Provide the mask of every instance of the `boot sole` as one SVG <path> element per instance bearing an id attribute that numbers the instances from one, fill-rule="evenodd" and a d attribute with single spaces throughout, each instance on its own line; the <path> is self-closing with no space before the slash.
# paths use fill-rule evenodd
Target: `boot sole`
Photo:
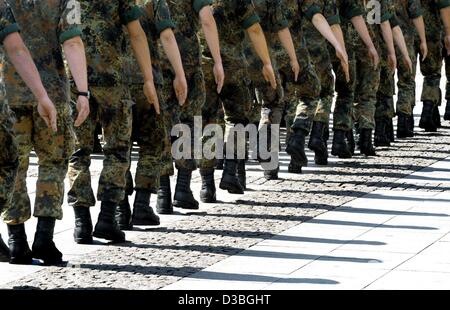
<path id="1" fill-rule="evenodd" d="M 236 186 L 226 183 L 222 182 L 219 184 L 219 188 L 223 190 L 227 190 L 230 194 L 244 194 L 244 191 L 240 189 L 236 188 Z"/>
<path id="2" fill-rule="evenodd" d="M 167 215 L 171 215 L 175 212 L 174 211 L 173 209 L 169 210 L 164 210 L 156 209 L 156 210 L 158 214 Z"/>
<path id="3" fill-rule="evenodd" d="M 33 261 L 33 258 L 31 257 L 27 258 L 10 258 L 9 260 L 9 264 L 18 265 L 31 265 Z"/>
<path id="4" fill-rule="evenodd" d="M 93 244 L 93 238 L 75 238 L 74 241 L 78 244 L 86 245 L 89 244 Z"/>
<path id="5" fill-rule="evenodd" d="M 92 236 L 100 239 L 104 239 L 110 241 L 119 243 L 120 242 L 125 242 L 126 240 L 125 238 L 121 239 L 116 239 L 112 238 L 107 234 L 106 234 L 99 232 L 94 232 Z"/>
<path id="6" fill-rule="evenodd" d="M 203 203 L 216 203 L 217 201 L 216 197 L 212 197 L 214 198 L 200 198 L 200 201 Z"/>
<path id="7" fill-rule="evenodd" d="M 189 210 L 198 210 L 199 208 L 200 207 L 196 204 L 193 204 L 181 201 L 174 200 L 173 202 L 173 206 L 176 208 L 186 209 Z"/>
<path id="8" fill-rule="evenodd" d="M 133 225 L 140 226 L 159 226 L 160 224 L 160 222 L 154 222 L 142 221 L 138 221 L 134 220 L 133 223 Z"/>

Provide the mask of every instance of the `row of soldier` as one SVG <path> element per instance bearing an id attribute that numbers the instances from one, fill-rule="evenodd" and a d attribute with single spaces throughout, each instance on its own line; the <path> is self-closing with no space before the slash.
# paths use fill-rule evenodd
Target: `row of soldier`
<path id="1" fill-rule="evenodd" d="M 349 159 L 355 152 L 354 126 L 358 128 L 360 152 L 367 156 L 375 155 L 375 146 L 389 145 L 394 139 L 393 117 L 398 116 L 397 138 L 414 136 L 415 72 L 418 59 L 424 78 L 420 127 L 428 131 L 436 131 L 440 123 L 438 107 L 442 100 L 439 85 L 443 58 L 450 54 L 450 0 L 302 0 L 195 0 L 177 1 L 155 0 L 63 0 L 41 1 L 0 0 L 0 38 L 8 58 L 3 61 L 3 93 L 0 102 L 0 141 L 5 146 L 0 155 L 0 211 L 8 228 L 9 248 L 0 241 L 0 258 L 14 264 L 30 264 L 33 258 L 40 259 L 46 264 L 60 264 L 63 256 L 53 241 L 55 222 L 63 217 L 64 179 L 68 173 L 70 184 L 68 202 L 75 212 L 74 240 L 80 244 L 90 244 L 95 237 L 117 242 L 125 241 L 124 230 L 132 229 L 133 225 L 159 225 L 159 218 L 150 204 L 151 194 L 157 194 L 156 211 L 161 214 L 172 214 L 173 208 L 198 209 L 199 205 L 191 190 L 192 172 L 199 168 L 202 180 L 201 201 L 208 204 L 217 201 L 214 175 L 216 160 L 196 160 L 187 158 L 175 161 L 177 180 L 173 200 L 170 178 L 174 174 L 171 129 L 174 124 L 186 124 L 193 130 L 195 116 L 202 116 L 203 124 L 219 123 L 225 126 L 225 142 L 236 143 L 228 137 L 236 125 L 257 122 L 260 128 L 281 124 L 284 116 L 288 132 L 286 152 L 290 155 L 289 173 L 300 173 L 308 161 L 305 151 L 306 136 L 310 135 L 308 147 L 315 152 L 315 162 L 319 165 L 327 165 L 330 114 L 335 91 L 337 92 L 333 121 L 332 155 Z M 233 194 L 242 194 L 245 190 L 245 160 L 227 155 L 222 164 L 223 173 L 219 187 Z M 24 223 L 32 216 L 26 180 L 31 150 L 37 154 L 39 167 L 33 215 L 39 219 L 32 247 L 28 246 Z M 98 123 L 102 126 L 104 159 L 96 198 L 93 192 L 89 168 Z M 131 141 L 139 144 L 139 157 L 134 182 L 130 171 Z M 89 211 L 100 200 L 101 210 L 94 230 Z M 278 178 L 278 168 L 264 171 L 264 176 L 269 180 Z M 398 75 L 398 100 L 394 109 L 394 72 Z M 132 209 L 127 198 L 134 190 L 136 194 Z M 447 103 L 445 119 L 450 119 L 450 102 Z M 450 101 L 450 87 L 445 98 Z M 254 110 L 261 111 L 255 119 Z"/>

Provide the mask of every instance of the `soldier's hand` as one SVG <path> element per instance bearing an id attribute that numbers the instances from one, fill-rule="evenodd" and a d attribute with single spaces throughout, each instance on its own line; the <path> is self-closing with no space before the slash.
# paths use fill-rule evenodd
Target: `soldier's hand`
<path id="1" fill-rule="evenodd" d="M 444 41 L 447 52 L 447 56 L 450 56 L 450 35 L 447 35 L 444 37 Z"/>
<path id="2" fill-rule="evenodd" d="M 348 59 L 348 55 L 345 50 L 343 50 L 339 48 L 337 48 L 336 51 L 336 55 L 339 60 L 340 60 L 341 66 L 345 75 L 347 83 L 348 82 L 350 82 L 349 63 Z"/>
<path id="3" fill-rule="evenodd" d="M 428 49 L 427 42 L 425 41 L 420 43 L 420 52 L 422 57 L 422 61 L 423 61 L 427 58 L 428 54 Z"/>
<path id="4" fill-rule="evenodd" d="M 403 61 L 404 63 L 408 68 L 411 75 L 413 74 L 413 65 L 410 57 L 408 56 L 407 58 L 403 57 Z"/>
<path id="5" fill-rule="evenodd" d="M 272 66 L 271 64 L 267 64 L 263 66 L 263 71 L 262 69 L 263 76 L 266 81 L 270 83 L 272 88 L 275 89 L 277 88 L 277 84 L 274 71 Z"/>
<path id="6" fill-rule="evenodd" d="M 217 87 L 217 93 L 221 93 L 224 84 L 225 78 L 225 76 L 223 67 L 222 63 L 215 63 L 213 69 L 215 80 Z"/>
<path id="7" fill-rule="evenodd" d="M 379 55 L 376 49 L 374 48 L 370 48 L 368 52 L 369 54 L 369 58 L 371 59 L 374 69 L 374 70 L 378 67 L 380 60 Z"/>
<path id="8" fill-rule="evenodd" d="M 387 60 L 388 66 L 391 70 L 395 72 L 395 71 L 397 68 L 397 59 L 395 54 L 388 54 L 388 58 Z"/>
<path id="9" fill-rule="evenodd" d="M 149 103 L 154 106 L 155 110 L 158 115 L 160 114 L 160 107 L 156 89 L 153 81 L 151 80 L 147 81 L 146 80 L 143 87 L 144 89 L 144 93 Z"/>
<path id="10" fill-rule="evenodd" d="M 87 118 L 89 116 L 90 110 L 89 102 L 88 98 L 83 96 L 79 96 L 77 101 L 76 108 L 78 112 L 78 115 L 76 120 L 75 121 L 74 126 L 77 127 L 81 126 Z"/>
<path id="11" fill-rule="evenodd" d="M 300 66 L 297 60 L 296 61 L 292 61 L 291 63 L 291 67 L 294 74 L 294 78 L 295 82 L 297 82 L 300 71 Z"/>
<path id="12" fill-rule="evenodd" d="M 55 107 L 53 103 L 48 96 L 38 100 L 38 112 L 41 117 L 45 122 L 48 127 L 49 128 L 50 128 L 55 132 L 57 132 L 57 112 Z"/>
<path id="13" fill-rule="evenodd" d="M 188 94 L 188 87 L 187 83 L 186 78 L 184 75 L 180 76 L 177 75 L 174 80 L 173 82 L 173 86 L 180 106 L 183 106 L 186 102 Z"/>

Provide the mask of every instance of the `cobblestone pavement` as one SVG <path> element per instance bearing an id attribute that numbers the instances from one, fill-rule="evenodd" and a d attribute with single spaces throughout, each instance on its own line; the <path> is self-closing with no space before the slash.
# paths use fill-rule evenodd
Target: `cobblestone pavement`
<path id="1" fill-rule="evenodd" d="M 105 246 L 86 254 L 72 259 L 66 267 L 46 267 L 15 281 L 0 286 L 2 288 L 35 289 L 76 288 L 141 289 L 158 289 L 170 284 L 240 252 L 261 241 L 314 217 L 378 189 L 401 191 L 413 191 L 418 189 L 439 192 L 450 191 L 446 184 L 417 184 L 394 182 L 399 179 L 450 156 L 450 126 L 435 134 L 427 134 L 420 132 L 413 139 L 397 141 L 391 148 L 378 148 L 378 157 L 365 158 L 359 155 L 349 160 L 333 160 L 328 167 L 316 167 L 312 164 L 300 175 L 291 175 L 286 173 L 288 162 L 287 156 L 281 156 L 281 179 L 276 181 L 265 181 L 257 165 L 251 165 L 248 179 L 250 190 L 243 195 L 224 203 L 218 203 L 205 209 L 203 204 L 199 212 L 188 213 L 163 226 L 139 231 L 128 238 L 130 242 L 123 244 Z M 198 174 L 194 181 L 198 189 L 199 178 Z M 220 178 L 220 173 L 216 171 L 216 178 Z"/>

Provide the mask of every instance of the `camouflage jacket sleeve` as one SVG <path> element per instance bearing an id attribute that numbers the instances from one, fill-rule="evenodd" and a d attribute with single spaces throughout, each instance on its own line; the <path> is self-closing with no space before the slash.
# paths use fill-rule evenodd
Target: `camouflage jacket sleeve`
<path id="1" fill-rule="evenodd" d="M 0 41 L 2 44 L 4 40 L 9 34 L 20 31 L 19 30 L 19 28 L 16 22 L 12 12 L 5 0 L 0 0 Z"/>
<path id="2" fill-rule="evenodd" d="M 390 0 L 382 0 L 381 3 L 381 12 L 380 23 L 387 22 L 385 21 L 390 21 L 393 16 L 393 8 L 392 1 Z"/>
<path id="3" fill-rule="evenodd" d="M 399 20 L 396 14 L 394 13 L 389 20 L 391 27 L 392 28 L 394 28 L 400 25 Z"/>
<path id="4" fill-rule="evenodd" d="M 443 9 L 447 7 L 450 7 L 450 0 L 434 0 L 434 1 L 436 5 L 439 10 Z"/>
<path id="5" fill-rule="evenodd" d="M 336 0 L 322 0 L 324 1 L 323 8 L 323 14 L 324 16 L 327 20 L 330 25 L 340 24 L 340 20 L 338 11 L 337 9 Z"/>
<path id="6" fill-rule="evenodd" d="M 142 15 L 142 13 L 138 6 L 136 5 L 134 0 L 118 0 L 119 2 L 119 13 L 122 24 L 125 25 L 129 24 L 129 23 L 139 19 Z"/>
<path id="7" fill-rule="evenodd" d="M 271 18 L 272 19 L 270 23 L 271 27 L 270 31 L 274 33 L 284 29 L 288 27 L 289 25 L 287 18 L 284 11 L 282 1 L 280 0 L 276 0 L 274 1 L 269 1 L 267 2 L 271 4 L 271 7 L 267 8 L 270 10 Z"/>
<path id="8" fill-rule="evenodd" d="M 213 1 L 211 0 L 193 0 L 193 7 L 194 11 L 198 14 L 205 6 L 209 6 L 213 4 Z"/>
<path id="9" fill-rule="evenodd" d="M 166 0 L 159 0 L 155 9 L 155 14 L 154 12 L 155 19 L 154 21 L 156 29 L 158 33 L 159 34 L 165 30 L 170 28 L 172 29 L 176 28 L 175 24 L 171 17 L 170 10 L 167 4 Z"/>
<path id="10" fill-rule="evenodd" d="M 76 1 L 64 0 L 66 1 L 61 1 L 60 14 L 58 27 L 57 32 L 58 30 L 58 37 L 61 44 L 70 39 L 81 35 L 82 33 L 80 26 L 81 15 L 81 11 L 80 7 L 77 7 Z"/>
<path id="11" fill-rule="evenodd" d="M 419 17 L 423 15 L 421 4 L 420 0 L 408 0 L 407 9 L 408 15 L 410 19 L 414 19 Z"/>
<path id="12" fill-rule="evenodd" d="M 319 1 L 315 0 L 304 0 L 300 5 L 300 9 L 303 15 L 310 20 L 312 20 L 313 16 L 319 13 L 322 13 L 322 8 Z"/>
<path id="13" fill-rule="evenodd" d="M 238 18 L 240 24 L 243 29 L 247 29 L 254 25 L 255 24 L 260 22 L 260 19 L 251 0 L 236 0 L 234 1 L 235 5 L 235 11 L 234 11 Z"/>
<path id="14" fill-rule="evenodd" d="M 363 4 L 361 0 L 340 0 L 340 6 L 338 6 L 338 9 L 340 14 L 344 19 L 349 20 L 357 16 L 361 16 L 365 14 L 365 12 Z"/>

